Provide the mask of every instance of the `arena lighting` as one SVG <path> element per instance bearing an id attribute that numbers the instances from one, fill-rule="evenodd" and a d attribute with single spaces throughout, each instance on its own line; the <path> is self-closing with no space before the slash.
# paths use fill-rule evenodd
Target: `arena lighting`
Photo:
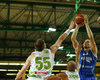
<path id="1" fill-rule="evenodd" d="M 56 30 L 55 28 L 50 28 L 49 27 L 48 32 L 52 31 L 53 32 L 57 31 Z"/>
<path id="2" fill-rule="evenodd" d="M 9 65 L 20 65 L 20 63 L 9 63 Z"/>
<path id="3" fill-rule="evenodd" d="M 30 70 L 25 70 L 28 71 Z M 20 71 L 19 69 L 18 71 Z"/>
<path id="4" fill-rule="evenodd" d="M 0 63 L 0 65 L 8 65 L 8 63 Z"/>
<path id="5" fill-rule="evenodd" d="M 21 65 L 25 65 L 25 63 L 21 63 Z"/>
<path id="6" fill-rule="evenodd" d="M 0 65 L 24 65 L 26 63 L 0 63 Z M 59 63 L 58 61 L 55 65 L 54 63 L 54 66 L 66 66 L 68 64 L 59 64 Z"/>
<path id="7" fill-rule="evenodd" d="M 22 66 L 26 64 L 24 63 L 0 63 L 0 65 L 22 65 Z M 59 62 L 56 62 L 58 63 L 53 65 L 56 66 L 66 66 L 68 64 L 59 64 Z"/>
<path id="8" fill-rule="evenodd" d="M 61 46 L 57 49 L 63 49 L 63 46 Z"/>
<path id="9" fill-rule="evenodd" d="M 60 72 L 60 70 L 52 70 L 52 72 Z"/>
<path id="10" fill-rule="evenodd" d="M 75 54 L 68 54 L 65 56 L 69 56 L 72 57 L 77 55 Z"/>
<path id="11" fill-rule="evenodd" d="M 92 0 L 88 0 L 86 1 L 90 1 Z"/>
<path id="12" fill-rule="evenodd" d="M 18 70 L 12 69 L 8 70 L 10 69 L 7 70 L 10 71 L 16 71 Z"/>
<path id="13" fill-rule="evenodd" d="M 0 65 L 25 65 L 25 63 L 0 63 Z"/>
<path id="14" fill-rule="evenodd" d="M 61 72 L 66 72 L 66 70 L 61 70 Z"/>
<path id="15" fill-rule="evenodd" d="M 88 1 L 92 1 L 96 2 L 96 0 L 86 0 Z"/>
<path id="16" fill-rule="evenodd" d="M 5 75 L 17 75 L 17 73 L 8 73 Z"/>
<path id="17" fill-rule="evenodd" d="M 65 1 L 69 1 L 71 0 L 67 0 Z"/>
<path id="18" fill-rule="evenodd" d="M 0 71 L 18 71 L 15 69 L 0 69 Z"/>
<path id="19" fill-rule="evenodd" d="M 67 66 L 67 64 L 54 64 L 54 66 Z"/>
<path id="20" fill-rule="evenodd" d="M 51 74 L 53 76 L 56 74 Z"/>
<path id="21" fill-rule="evenodd" d="M 0 69 L 0 71 L 7 71 L 7 69 Z"/>
<path id="22" fill-rule="evenodd" d="M 96 2 L 96 0 L 93 1 Z"/>

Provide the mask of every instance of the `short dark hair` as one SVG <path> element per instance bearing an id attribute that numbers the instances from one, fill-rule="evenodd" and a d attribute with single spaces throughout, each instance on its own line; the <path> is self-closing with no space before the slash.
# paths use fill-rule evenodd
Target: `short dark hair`
<path id="1" fill-rule="evenodd" d="M 69 71 L 74 71 L 76 67 L 76 66 L 75 62 L 71 60 L 71 61 L 68 62 L 67 66 Z"/>
<path id="2" fill-rule="evenodd" d="M 35 43 L 35 47 L 37 51 L 42 51 L 44 48 L 44 43 L 45 43 L 43 39 L 38 39 Z"/>

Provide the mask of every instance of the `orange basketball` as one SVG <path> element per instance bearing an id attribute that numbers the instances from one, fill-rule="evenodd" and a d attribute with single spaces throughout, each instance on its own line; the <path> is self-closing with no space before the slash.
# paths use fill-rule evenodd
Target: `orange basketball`
<path id="1" fill-rule="evenodd" d="M 84 15 L 80 14 L 79 14 L 75 17 L 75 21 L 78 25 L 81 24 L 83 25 L 84 23 Z"/>

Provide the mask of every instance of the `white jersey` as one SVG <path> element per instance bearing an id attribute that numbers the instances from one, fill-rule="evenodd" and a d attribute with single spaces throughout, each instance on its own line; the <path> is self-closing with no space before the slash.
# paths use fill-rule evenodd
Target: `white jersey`
<path id="1" fill-rule="evenodd" d="M 35 54 L 35 56 L 31 61 L 31 65 L 29 71 L 28 77 L 29 77 L 33 78 L 31 77 L 35 78 L 39 79 L 40 77 L 41 80 L 51 75 L 52 69 L 53 69 L 54 61 L 52 54 L 50 49 L 46 49 L 42 50 L 40 53 L 40 51 L 36 51 L 31 54 Z M 27 80 L 33 80 L 31 79 L 27 78 L 29 79 Z M 37 79 L 33 79 L 35 80 Z"/>
<path id="2" fill-rule="evenodd" d="M 68 78 L 68 80 L 80 80 L 79 74 L 77 70 L 74 71 L 76 72 L 72 72 L 66 71 L 65 73 L 67 74 Z"/>

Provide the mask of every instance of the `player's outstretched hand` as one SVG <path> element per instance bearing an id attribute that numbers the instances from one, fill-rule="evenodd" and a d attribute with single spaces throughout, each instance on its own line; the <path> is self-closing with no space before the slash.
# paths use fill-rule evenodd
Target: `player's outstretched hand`
<path id="1" fill-rule="evenodd" d="M 88 19 L 87 15 L 84 15 L 84 21 L 85 25 L 88 25 Z"/>

